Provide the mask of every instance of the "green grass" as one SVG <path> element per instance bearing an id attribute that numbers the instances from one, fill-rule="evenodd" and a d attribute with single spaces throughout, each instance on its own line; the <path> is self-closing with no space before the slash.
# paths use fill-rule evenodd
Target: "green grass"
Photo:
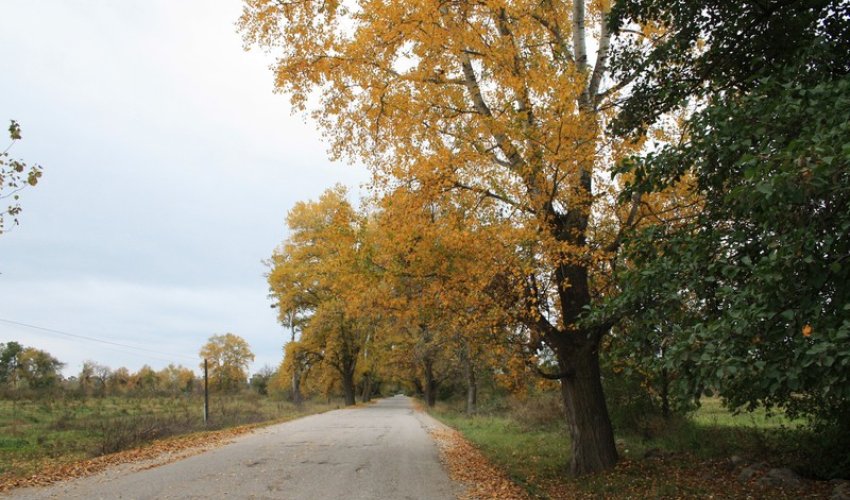
<path id="1" fill-rule="evenodd" d="M 522 485 L 535 497 L 545 497 L 541 485 L 560 482 L 583 494 L 608 496 L 641 494 L 660 497 L 681 496 L 704 496 L 709 493 L 693 481 L 664 480 L 670 471 L 669 461 L 644 460 L 647 452 L 674 457 L 691 457 L 678 466 L 682 471 L 702 460 L 720 460 L 736 454 L 753 459 L 776 458 L 786 440 L 802 422 L 789 420 L 783 415 L 769 415 L 762 410 L 751 413 L 734 414 L 723 408 L 719 399 L 703 399 L 701 407 L 690 415 L 665 421 L 659 417 L 649 422 L 644 432 L 616 432 L 617 448 L 622 458 L 640 465 L 618 469 L 618 473 L 588 477 L 576 482 L 569 479 L 570 441 L 564 421 L 523 423 L 525 411 L 499 411 L 492 414 L 469 416 L 446 404 L 439 405 L 432 412 L 438 419 L 458 430 L 494 463 L 500 466 L 517 482 Z"/>
<path id="2" fill-rule="evenodd" d="M 506 470 L 513 480 L 522 484 L 527 488 L 534 489 L 534 483 L 529 478 L 547 479 L 559 476 L 569 461 L 569 439 L 564 428 L 557 426 L 531 429 L 525 428 L 509 417 L 501 416 L 478 416 L 468 417 L 441 406 L 439 410 L 433 412 L 435 416 L 446 424 L 457 429 L 469 440 L 482 450 L 489 459 Z"/>
<path id="3" fill-rule="evenodd" d="M 744 412 L 734 413 L 723 407 L 722 402 L 719 398 L 709 398 L 703 397 L 701 401 L 701 406 L 690 416 L 693 422 L 701 425 L 723 427 L 748 427 L 764 429 L 769 429 L 785 427 L 794 428 L 801 426 L 805 423 L 803 419 L 791 420 L 781 412 L 769 412 L 762 408 L 758 408 L 751 412 Z"/>
<path id="4" fill-rule="evenodd" d="M 336 407 L 335 403 L 308 403 L 299 408 L 290 403 L 250 394 L 223 396 L 213 395 L 210 399 L 210 423 L 205 426 L 203 422 L 203 397 L 198 395 L 170 397 L 115 397 L 82 399 L 26 400 L 17 401 L 0 399 L 0 475 L 19 476 L 34 473 L 47 463 L 64 463 L 131 448 L 153 440 L 170 436 L 246 424 L 290 419 Z"/>

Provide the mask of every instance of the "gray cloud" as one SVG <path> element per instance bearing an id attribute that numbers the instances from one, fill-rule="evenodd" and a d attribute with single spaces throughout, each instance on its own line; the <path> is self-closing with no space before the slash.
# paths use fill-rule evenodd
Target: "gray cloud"
<path id="1" fill-rule="evenodd" d="M 243 52 L 234 24 L 240 10 L 239 2 L 180 1 L 74 2 L 69 1 L 7 2 L 0 20 L 0 55 L 5 73 L 0 82 L 0 118 L 20 121 L 25 139 L 13 148 L 13 155 L 46 167 L 42 184 L 24 194 L 21 226 L 0 238 L 0 317 L 73 332 L 156 346 L 164 352 L 193 355 L 210 334 L 231 331 L 245 337 L 258 355 L 255 367 L 278 363 L 285 335 L 268 304 L 262 261 L 285 236 L 284 215 L 297 200 L 312 198 L 338 181 L 355 188 L 369 178 L 364 168 L 329 163 L 317 131 L 300 116 L 291 116 L 287 97 L 273 94 L 269 59 L 262 54 Z M 168 363 L 0 324 L 0 341 L 16 340 L 52 351 L 74 371 L 84 359 L 133 368 L 148 363 L 155 367 Z"/>

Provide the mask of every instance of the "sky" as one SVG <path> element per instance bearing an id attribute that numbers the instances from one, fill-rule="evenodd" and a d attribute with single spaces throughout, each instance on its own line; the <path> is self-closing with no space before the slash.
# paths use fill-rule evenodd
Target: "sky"
<path id="1" fill-rule="evenodd" d="M 330 162 L 319 130 L 301 114 L 292 115 L 287 96 L 274 93 L 270 56 L 255 49 L 246 53 L 234 24 L 242 9 L 238 0 L 2 0 L 0 7 L 0 124 L 5 131 L 9 118 L 20 122 L 23 138 L 10 151 L 12 157 L 42 165 L 45 173 L 37 186 L 23 192 L 20 224 L 0 238 L 0 342 L 15 341 L 50 352 L 65 364 L 64 375 L 78 374 L 84 360 L 135 370 L 146 364 L 158 369 L 172 362 L 198 370 L 198 351 L 211 335 L 232 332 L 246 339 L 256 356 L 251 371 L 279 364 L 288 332 L 279 324 L 268 294 L 263 261 L 286 236 L 285 214 L 297 201 L 316 198 L 322 191 L 340 182 L 356 193 L 369 177 L 365 167 Z M 133 349 L 82 339 L 79 335 L 145 349 Z M 0 146 L 9 145 L 5 134 Z"/>

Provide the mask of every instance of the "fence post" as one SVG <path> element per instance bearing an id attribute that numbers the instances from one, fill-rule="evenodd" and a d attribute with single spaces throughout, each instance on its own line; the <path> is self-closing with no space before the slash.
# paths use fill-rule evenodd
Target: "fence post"
<path id="1" fill-rule="evenodd" d="M 209 410 L 208 377 L 208 362 L 206 358 L 204 360 L 204 420 L 204 424 L 207 425 L 209 416 Z"/>

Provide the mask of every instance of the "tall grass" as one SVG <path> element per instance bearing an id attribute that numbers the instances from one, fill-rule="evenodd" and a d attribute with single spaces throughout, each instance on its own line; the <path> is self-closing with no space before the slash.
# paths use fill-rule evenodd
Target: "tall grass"
<path id="1" fill-rule="evenodd" d="M 153 440 L 176 435 L 261 422 L 288 419 L 334 407 L 334 403 L 308 403 L 300 407 L 252 393 L 234 395 L 213 395 L 210 399 L 210 417 L 207 425 L 203 421 L 203 396 L 149 397 L 65 398 L 38 400 L 0 400 L 0 475 L 20 475 L 32 473 L 48 462 L 66 462 L 106 454 L 137 446 Z"/>

